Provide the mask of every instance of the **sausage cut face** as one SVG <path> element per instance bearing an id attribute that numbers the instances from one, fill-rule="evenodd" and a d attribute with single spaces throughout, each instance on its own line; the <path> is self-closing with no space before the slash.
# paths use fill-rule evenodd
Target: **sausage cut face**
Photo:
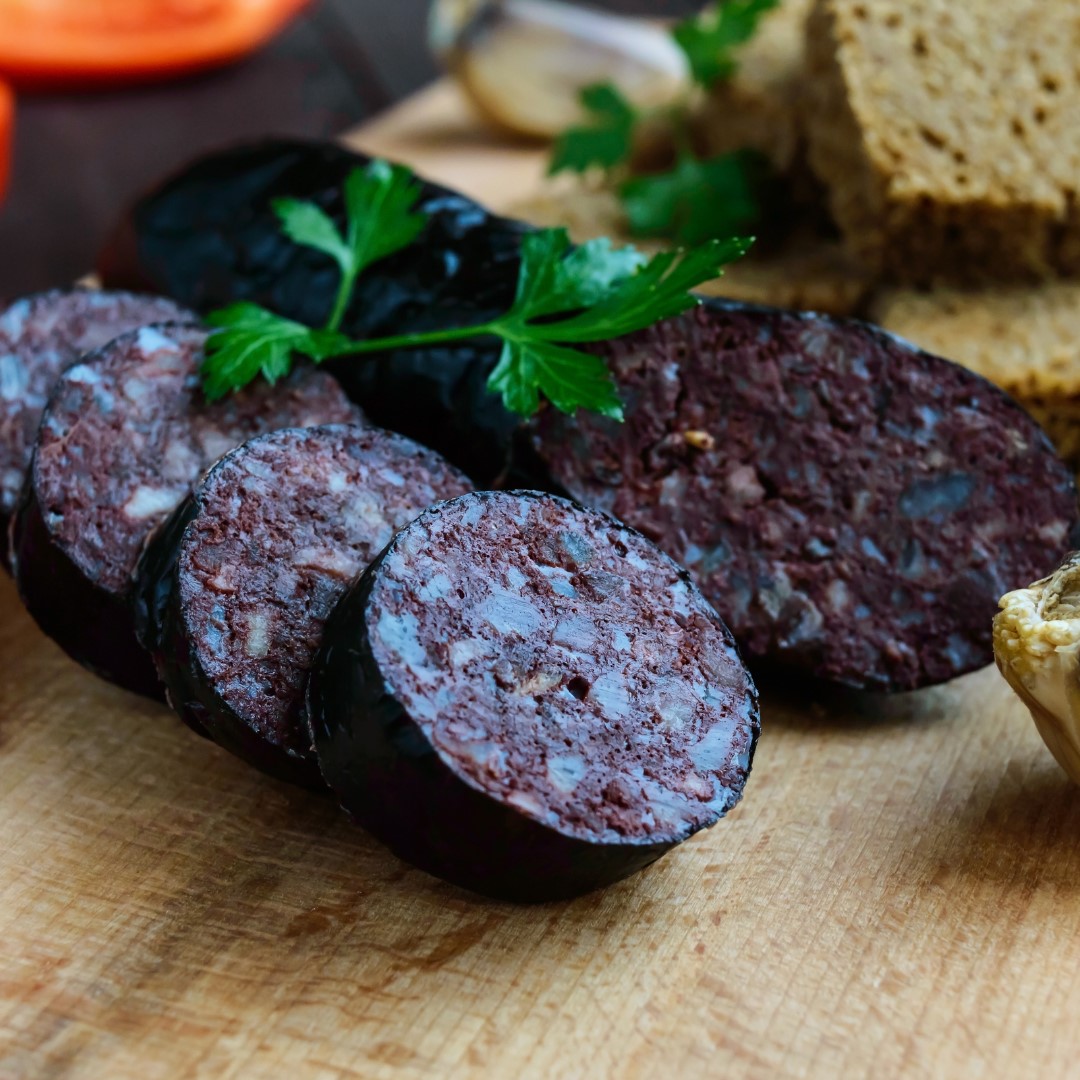
<path id="1" fill-rule="evenodd" d="M 360 425 L 328 425 L 303 429 L 288 429 L 251 440 L 216 463 L 149 551 L 140 571 L 140 594 L 165 601 L 148 636 L 172 703 L 186 720 L 250 762 L 282 778 L 317 785 L 321 782 L 311 749 L 303 699 L 308 675 L 332 606 L 401 528 L 431 504 L 468 492 L 471 486 L 463 475 L 433 452 L 401 436 Z"/>
<path id="2" fill-rule="evenodd" d="M 628 521 L 686 566 L 732 629 L 747 658 L 862 689 L 909 690 L 947 680 L 991 661 L 991 624 L 999 595 L 1048 573 L 1068 549 L 1078 520 L 1075 484 L 1034 421 L 1005 394 L 972 372 L 864 324 L 725 303 L 708 303 L 685 315 L 602 347 L 627 402 L 625 425 L 582 413 L 575 420 L 548 409 L 534 428 L 534 445 L 557 488 Z"/>
<path id="3" fill-rule="evenodd" d="M 756 694 L 724 624 L 682 570 L 645 538 L 608 517 L 552 496 L 518 492 L 470 494 L 428 511 L 400 533 L 342 608 L 327 636 L 326 669 L 318 675 L 313 729 L 325 775 L 349 809 L 382 838 L 431 871 L 480 891 L 530 898 L 569 894 L 624 876 L 723 816 L 741 797 L 758 728 Z M 494 820 L 484 832 L 468 836 L 474 815 Z M 431 788 L 419 809 L 410 791 L 427 783 Z M 423 819 L 402 832 L 398 820 Z M 430 774 L 415 785 L 417 768 Z"/>
<path id="4" fill-rule="evenodd" d="M 152 663 L 136 642 L 129 604 L 133 572 L 146 540 L 186 496 L 205 469 L 221 455 L 258 433 L 289 426 L 354 420 L 360 415 L 334 380 L 327 374 L 303 368 L 275 386 L 260 382 L 215 404 L 204 401 L 199 374 L 207 331 L 193 324 L 160 324 L 127 333 L 67 370 L 61 377 L 44 412 L 27 485 L 13 525 L 12 562 L 21 596 L 39 625 L 75 659 L 112 681 L 155 697 L 159 692 Z"/>
<path id="5" fill-rule="evenodd" d="M 0 311 L 0 515 L 5 520 L 13 513 L 30 459 L 41 414 L 60 374 L 87 352 L 99 348 L 124 333 L 144 325 L 194 317 L 169 299 L 118 292 L 102 292 L 86 289 L 57 290 L 24 298 Z"/>

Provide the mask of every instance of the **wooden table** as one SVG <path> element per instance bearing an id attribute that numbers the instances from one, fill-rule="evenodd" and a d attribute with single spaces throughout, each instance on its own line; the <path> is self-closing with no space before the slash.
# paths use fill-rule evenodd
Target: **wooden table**
<path id="1" fill-rule="evenodd" d="M 762 741 L 745 800 L 727 820 L 630 881 L 571 903 L 521 908 L 480 900 L 408 868 L 343 819 L 329 801 L 266 779 L 184 729 L 166 710 L 107 687 L 73 666 L 37 633 L 0 577 L 0 831 L 0 1078 L 461 1078 L 873 1077 L 1070 1077 L 1080 1068 L 1080 795 L 1052 761 L 1025 712 L 992 669 L 925 693 L 894 698 L 809 696 L 800 684 L 772 684 L 764 700 Z M 492 195 L 535 179 L 542 160 L 526 149 L 501 150 L 473 128 L 451 90 L 433 90 L 356 137 L 360 145 L 412 159 L 431 175 Z"/>

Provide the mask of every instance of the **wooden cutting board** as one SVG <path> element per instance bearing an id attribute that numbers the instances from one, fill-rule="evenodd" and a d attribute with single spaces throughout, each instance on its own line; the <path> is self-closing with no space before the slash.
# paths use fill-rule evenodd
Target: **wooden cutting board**
<path id="1" fill-rule="evenodd" d="M 290 1077 L 594 1077 L 1077 1076 L 1080 1068 L 1080 797 L 1045 751 L 1024 711 L 991 669 L 940 689 L 900 698 L 814 698 L 795 680 L 766 694 L 762 740 L 745 801 L 727 819 L 634 879 L 575 902 L 529 908 L 485 902 L 411 870 L 343 819 L 329 802 L 262 777 L 184 729 L 165 709 L 118 692 L 79 670 L 38 634 L 4 578 L 0 589 L 0 909 L 0 1078 Z M 357 144 L 398 157 L 501 208 L 527 193 L 543 166 L 535 149 L 509 148 L 480 133 L 447 88 L 440 87 L 354 137 Z"/>

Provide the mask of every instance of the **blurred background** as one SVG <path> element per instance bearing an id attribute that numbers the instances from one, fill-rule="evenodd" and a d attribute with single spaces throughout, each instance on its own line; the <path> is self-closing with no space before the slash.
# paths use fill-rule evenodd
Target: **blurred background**
<path id="1" fill-rule="evenodd" d="M 19 95 L 10 190 L 0 212 L 0 297 L 60 284 L 81 275 L 91 264 L 106 230 L 135 194 L 200 151 L 234 140 L 265 134 L 329 136 L 361 123 L 437 77 L 438 70 L 425 41 L 428 0 L 315 0 L 269 45 L 241 62 L 217 70 L 164 83 L 98 91 L 30 91 Z M 594 6 L 630 14 L 673 18 L 701 8 L 692 0 L 594 0 Z"/>

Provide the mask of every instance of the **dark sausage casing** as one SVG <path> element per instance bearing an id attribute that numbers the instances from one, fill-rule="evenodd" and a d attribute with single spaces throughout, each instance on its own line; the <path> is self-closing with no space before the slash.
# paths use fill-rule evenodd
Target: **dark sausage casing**
<path id="1" fill-rule="evenodd" d="M 756 691 L 727 629 L 682 569 L 639 534 L 605 515 L 535 492 L 469 494 L 428 510 L 397 535 L 331 616 L 308 690 L 312 733 L 323 774 L 347 811 L 402 857 L 448 881 L 499 898 L 536 901 L 573 896 L 615 881 L 643 868 L 698 830 L 712 825 L 738 801 L 750 768 L 759 725 Z"/>
<path id="2" fill-rule="evenodd" d="M 107 285 L 150 289 L 173 297 L 203 313 L 236 300 L 251 300 L 313 327 L 326 323 L 339 285 L 339 270 L 328 256 L 287 239 L 271 204 L 277 196 L 314 201 L 344 228 L 343 184 L 351 171 L 370 165 L 371 158 L 334 144 L 272 138 L 200 157 L 140 199 L 115 233 L 99 260 L 99 272 Z M 430 220 L 416 243 L 372 266 L 358 279 L 342 330 L 363 339 L 477 324 L 508 310 L 515 295 L 524 225 L 493 215 L 463 195 L 420 180 L 419 208 Z M 486 387 L 487 377 L 497 361 L 500 347 L 492 340 L 445 347 L 399 351 L 331 365 L 334 373 L 374 423 L 402 433 L 438 451 L 479 481 L 487 483 L 503 471 L 517 420 Z"/>
<path id="3" fill-rule="evenodd" d="M 1001 594 L 1044 576 L 1073 544 L 1078 517 L 1075 483 L 1037 425 L 1013 400 L 979 376 L 863 323 L 721 302 L 708 302 L 689 314 L 598 348 L 612 367 L 627 406 L 625 425 L 580 412 L 575 420 L 548 408 L 534 426 L 532 446 L 554 488 L 626 520 L 686 566 L 735 634 L 747 660 L 862 689 L 902 691 L 942 682 L 991 662 L 991 621 Z"/>
<path id="4" fill-rule="evenodd" d="M 224 456 L 201 481 L 148 548 L 137 571 L 136 606 L 141 640 L 151 651 L 172 705 L 185 721 L 249 763 L 278 778 L 314 787 L 324 787 L 312 750 L 303 696 L 310 667 L 321 641 L 325 620 L 337 600 L 399 529 L 429 505 L 471 489 L 465 477 L 433 452 L 399 435 L 364 426 L 328 425 L 262 435 Z"/>
<path id="5" fill-rule="evenodd" d="M 146 539 L 184 499 L 199 476 L 219 456 L 254 435 L 286 426 L 353 420 L 359 415 L 330 376 L 305 369 L 274 387 L 262 382 L 212 405 L 202 398 L 199 372 L 207 331 L 192 324 L 165 324 L 128 333 L 64 372 L 45 409 L 26 486 L 12 526 L 12 563 L 20 595 L 37 624 L 75 660 L 106 679 L 147 696 L 162 696 L 150 658 L 136 641 L 130 604 L 133 571 Z"/>

